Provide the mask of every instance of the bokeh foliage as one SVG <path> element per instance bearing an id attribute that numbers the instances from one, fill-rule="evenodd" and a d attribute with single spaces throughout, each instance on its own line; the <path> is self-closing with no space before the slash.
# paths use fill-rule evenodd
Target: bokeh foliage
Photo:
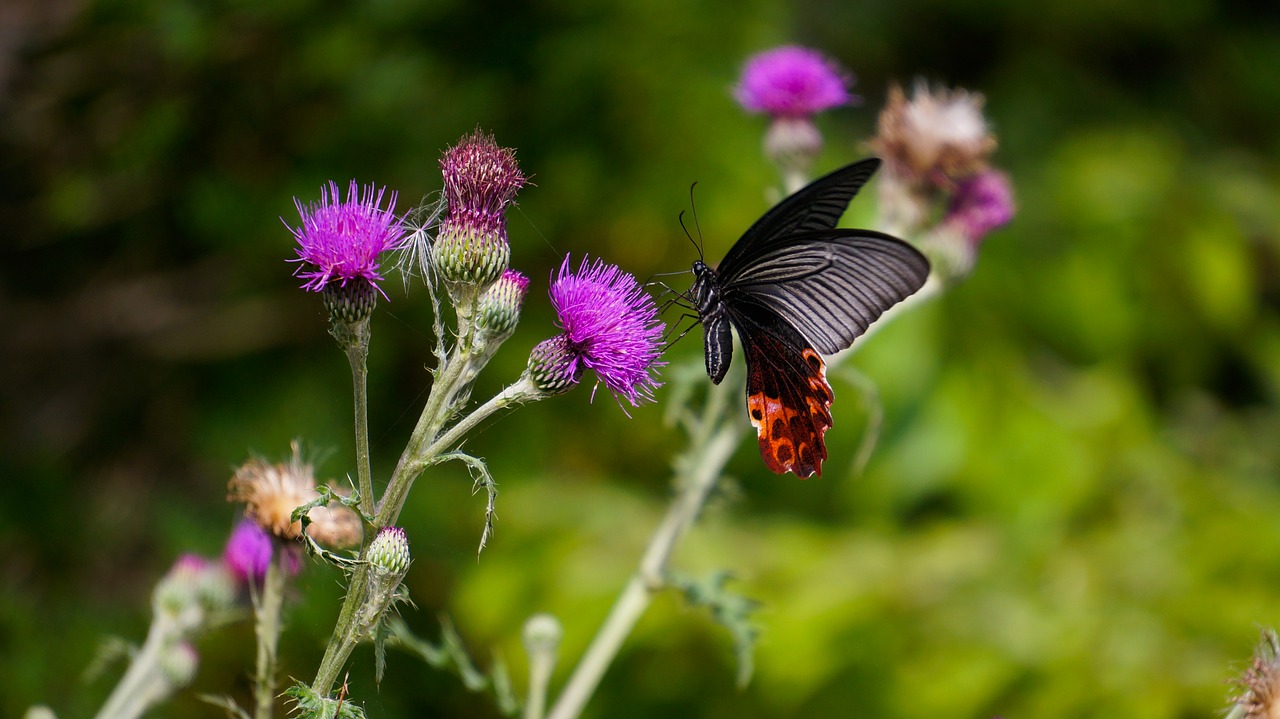
<path id="1" fill-rule="evenodd" d="M 65 718 L 90 714 L 115 677 L 79 680 L 103 636 L 142 637 L 150 586 L 181 551 L 217 552 L 235 517 L 223 500 L 230 469 L 252 451 L 283 458 L 290 438 L 303 437 L 333 478 L 352 472 L 348 376 L 317 301 L 289 276 L 291 197 L 313 198 L 324 180 L 388 183 L 407 205 L 438 190 L 438 152 L 477 125 L 494 132 L 534 178 L 512 217 L 513 264 L 535 278 L 522 326 L 476 387 L 482 398 L 519 373 L 527 349 L 554 330 L 542 292 L 562 253 L 602 255 L 640 276 L 687 268 L 695 255 L 675 220 L 695 179 L 701 231 L 713 259 L 766 207 L 763 191 L 775 178 L 758 151 L 764 122 L 739 112 L 727 92 L 746 54 L 793 40 L 824 49 L 856 72 L 864 105 L 823 118 L 829 168 L 860 156 L 888 84 L 920 77 L 983 91 L 1021 207 L 1015 224 L 990 238 L 969 281 L 878 335 L 855 360 L 878 385 L 888 421 L 867 473 L 849 475 L 866 412 L 853 383 L 838 378 L 831 460 L 821 481 L 768 476 L 749 441 L 731 465 L 739 496 L 713 506 L 675 561 L 688 572 L 736 571 L 735 588 L 764 602 L 755 683 L 737 692 L 729 637 L 670 595 L 655 603 L 589 709 L 591 716 L 1184 717 L 1216 715 L 1261 626 L 1280 624 L 1280 167 L 1279 11 L 1274 3 L 1114 1 L 795 3 L 558 0 L 526 3 L 87 0 L 83 3 L 13 0 L 0 86 L 0 312 L 5 330 L 0 526 L 0 716 L 48 700 Z M 624 414 L 585 388 L 495 421 L 467 445 L 488 460 L 502 488 L 496 537 L 478 563 L 474 554 L 482 509 L 460 467 L 421 479 L 404 517 L 417 559 L 408 581 L 419 610 L 406 616 L 420 634 L 437 636 L 436 612 L 448 612 L 482 663 L 496 647 L 524 681 L 519 626 L 534 611 L 553 611 L 567 626 L 558 686 L 603 616 L 665 504 L 667 464 L 682 440 L 655 405 Z M 386 477 L 420 407 L 430 350 L 426 295 L 396 288 L 377 316 L 370 370 L 375 476 Z M 374 716 L 487 716 L 494 710 L 451 677 L 394 654 L 380 693 L 372 689 L 370 656 L 358 654 L 351 682 Z M 310 678 L 340 597 L 335 576 L 317 568 L 305 574 L 283 647 L 286 675 Z M 206 638 L 196 690 L 247 696 L 252 633 L 246 624 Z M 159 716 L 219 716 L 186 695 Z M 672 350 L 672 363 L 699 362 L 694 336 Z"/>

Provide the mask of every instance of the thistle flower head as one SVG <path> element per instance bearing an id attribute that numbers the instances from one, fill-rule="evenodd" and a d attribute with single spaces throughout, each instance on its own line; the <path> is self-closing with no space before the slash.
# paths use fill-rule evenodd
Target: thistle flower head
<path id="1" fill-rule="evenodd" d="M 440 161 L 447 209 L 434 245 L 435 265 L 446 281 L 484 286 L 497 279 L 506 268 L 510 255 L 506 226 L 505 211 L 527 179 L 520 171 L 513 150 L 498 146 L 493 137 L 477 131 L 446 151 Z"/>
<path id="2" fill-rule="evenodd" d="M 1243 676 L 1236 680 L 1241 692 L 1234 700 L 1234 709 L 1228 716 L 1243 719 L 1273 719 L 1280 716 L 1280 640 L 1274 630 L 1269 629 L 1264 631 L 1262 640 L 1254 655 L 1252 663 Z"/>
<path id="3" fill-rule="evenodd" d="M 301 221 L 299 227 L 289 227 L 298 242 L 295 276 L 305 280 L 302 288 L 318 292 L 335 287 L 346 288 L 353 283 L 359 287 L 380 289 L 377 283 L 383 280 L 380 268 L 380 257 L 383 252 L 394 249 L 402 242 L 404 235 L 403 220 L 394 213 L 397 194 L 372 185 L 361 188 L 352 179 L 345 201 L 341 199 L 338 186 L 332 181 L 322 188 L 319 202 L 307 206 L 295 197 L 295 202 Z M 388 201 L 383 208 L 384 195 Z"/>
<path id="4" fill-rule="evenodd" d="M 591 369 L 613 394 L 637 406 L 643 401 L 652 399 L 652 391 L 659 386 L 655 373 L 663 363 L 659 361 L 663 326 L 657 317 L 657 306 L 632 275 L 599 260 L 589 263 L 585 257 L 575 273 L 567 256 L 557 275 L 553 275 L 550 294 L 563 334 L 536 346 L 530 358 L 530 375 L 539 388 L 549 392 L 565 391 L 577 383 L 585 369 Z"/>
<path id="5" fill-rule="evenodd" d="M 970 244 L 975 247 L 992 231 L 1008 223 L 1013 217 L 1015 209 L 1011 187 L 1007 176 L 997 170 L 986 170 L 959 182 L 943 223 L 955 227 Z"/>
<path id="6" fill-rule="evenodd" d="M 855 79 L 852 75 L 817 51 L 798 46 L 784 46 L 757 54 L 748 59 L 734 93 L 736 99 L 747 111 L 767 113 L 775 117 L 806 117 L 827 109 L 855 102 L 858 98 L 848 91 Z"/>
<path id="7" fill-rule="evenodd" d="M 890 89 L 888 101 L 878 120 L 878 135 L 871 142 L 871 147 L 886 160 L 887 169 L 900 180 L 915 185 L 930 185 L 945 188 L 986 168 L 987 159 L 996 146 L 996 139 L 991 133 L 982 111 L 983 97 L 963 90 L 931 89 L 924 81 L 918 81 L 909 100 L 901 88 L 896 86 Z"/>
<path id="8" fill-rule="evenodd" d="M 287 463 L 272 464 L 257 458 L 251 459 L 239 468 L 228 484 L 230 502 L 244 502 L 246 516 L 267 533 L 284 540 L 296 540 L 301 534 L 301 523 L 292 521 L 292 512 L 298 507 L 315 500 L 318 496 L 313 466 L 302 460 L 298 443 L 294 441 L 292 457 Z M 307 515 L 311 521 L 307 531 L 315 540 L 336 548 L 348 547 L 360 542 L 360 520 L 351 509 L 337 505 L 312 508 Z"/>

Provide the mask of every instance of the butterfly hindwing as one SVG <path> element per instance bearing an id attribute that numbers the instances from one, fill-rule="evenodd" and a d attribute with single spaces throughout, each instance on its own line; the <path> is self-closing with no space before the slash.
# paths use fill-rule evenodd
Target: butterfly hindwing
<path id="1" fill-rule="evenodd" d="M 757 252 L 731 275 L 720 275 L 723 300 L 731 304 L 748 299 L 771 308 L 792 325 L 822 353 L 832 353 L 845 349 L 887 309 L 919 289 L 929 274 L 929 263 L 915 248 L 890 236 L 867 230 L 835 229 L 774 238 L 757 246 Z"/>
<path id="2" fill-rule="evenodd" d="M 747 373 L 746 388 L 748 412 L 751 423 L 757 429 L 760 452 L 767 468 L 780 474 L 790 471 L 802 478 L 821 474 L 821 463 L 828 457 L 823 435 L 832 424 L 831 406 L 834 394 L 825 376 L 825 364 L 820 355 L 792 328 L 779 318 L 749 310 L 746 314 L 736 312 L 735 323 L 741 336 L 746 356 Z"/>

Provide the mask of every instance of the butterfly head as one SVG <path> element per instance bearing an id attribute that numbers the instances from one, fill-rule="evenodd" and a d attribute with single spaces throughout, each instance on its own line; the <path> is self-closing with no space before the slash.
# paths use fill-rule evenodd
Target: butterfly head
<path id="1" fill-rule="evenodd" d="M 695 280 L 691 290 L 692 298 L 701 320 L 705 322 L 713 316 L 720 314 L 719 281 L 716 272 L 699 259 L 693 262 L 692 270 L 695 276 Z"/>

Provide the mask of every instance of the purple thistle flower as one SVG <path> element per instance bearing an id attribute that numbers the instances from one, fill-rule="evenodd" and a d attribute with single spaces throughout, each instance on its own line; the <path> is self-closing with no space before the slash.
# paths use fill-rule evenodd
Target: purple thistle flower
<path id="1" fill-rule="evenodd" d="M 393 214 L 398 193 L 390 192 L 386 209 L 381 206 L 386 190 L 370 184 L 361 190 L 352 179 L 346 201 L 341 200 L 338 186 L 332 181 L 322 188 L 320 201 L 308 207 L 295 197 L 295 203 L 301 219 L 301 227 L 289 227 L 298 242 L 297 257 L 289 261 L 301 263 L 293 275 L 306 280 L 302 286 L 305 290 L 319 292 L 335 284 L 343 288 L 351 281 L 362 281 L 382 291 L 376 284 L 384 279 L 380 271 L 379 258 L 383 252 L 397 248 L 405 236 L 403 219 Z"/>
<path id="2" fill-rule="evenodd" d="M 224 548 L 223 562 L 241 583 L 249 581 L 261 582 L 265 576 L 276 547 L 273 537 L 250 519 L 244 519 L 236 527 Z M 290 553 L 287 568 L 289 574 L 296 574 L 300 569 L 300 558 L 294 553 Z M 281 551 L 289 551 L 291 547 L 280 547 Z"/>
<path id="3" fill-rule="evenodd" d="M 977 245 L 990 232 L 1008 223 L 1013 217 L 1015 210 L 1011 186 L 1007 176 L 996 170 L 986 170 L 960 182 L 951 200 L 944 223 L 957 228 L 972 245 Z"/>
<path id="4" fill-rule="evenodd" d="M 475 222 L 478 228 L 491 231 L 498 231 L 505 227 L 504 211 L 527 180 L 518 167 L 514 150 L 499 147 L 493 137 L 478 130 L 446 151 L 440 161 L 448 210 L 447 222 Z"/>
<path id="5" fill-rule="evenodd" d="M 633 276 L 600 260 L 590 263 L 585 257 L 575 273 L 567 256 L 552 283 L 550 294 L 563 334 L 539 344 L 531 355 L 530 368 L 535 380 L 545 391 L 565 391 L 578 382 L 584 369 L 591 369 L 615 396 L 626 399 L 634 406 L 653 399 L 653 390 L 660 385 L 656 380 L 656 369 L 666 363 L 658 361 L 664 328 L 658 317 L 657 306 Z"/>
<path id="6" fill-rule="evenodd" d="M 434 254 L 436 266 L 447 281 L 484 286 L 497 279 L 506 268 L 510 256 L 505 211 L 527 179 L 520 171 L 513 150 L 500 147 L 492 137 L 477 131 L 446 151 L 440 160 L 447 210 L 438 232 Z"/>
<path id="7" fill-rule="evenodd" d="M 860 99 L 848 91 L 854 82 L 852 75 L 817 51 L 798 46 L 784 46 L 752 56 L 745 65 L 739 83 L 734 89 L 735 98 L 747 111 L 767 113 L 775 117 L 806 117 L 827 109 L 856 102 Z"/>

